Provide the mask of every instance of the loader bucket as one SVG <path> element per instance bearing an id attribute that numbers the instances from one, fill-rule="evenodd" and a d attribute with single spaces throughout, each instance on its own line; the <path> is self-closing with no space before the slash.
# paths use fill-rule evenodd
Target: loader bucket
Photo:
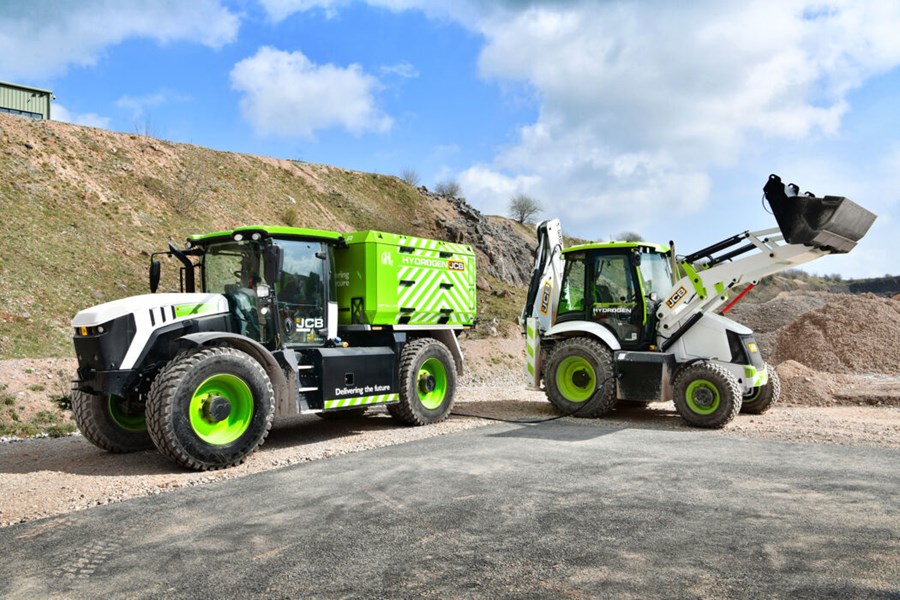
<path id="1" fill-rule="evenodd" d="M 875 219 L 876 215 L 847 198 L 834 196 L 817 197 L 809 196 L 788 196 L 779 176 L 772 174 L 764 187 L 765 196 L 771 207 L 779 227 L 787 243 L 807 245 L 834 253 L 846 253 L 853 249 L 857 243 L 867 232 Z"/>

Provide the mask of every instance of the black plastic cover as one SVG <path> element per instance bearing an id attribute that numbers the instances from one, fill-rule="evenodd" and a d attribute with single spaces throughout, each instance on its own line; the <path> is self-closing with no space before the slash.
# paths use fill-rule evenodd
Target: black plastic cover
<path id="1" fill-rule="evenodd" d="M 780 229 L 787 243 L 807 245 L 834 253 L 846 253 L 853 249 L 858 241 L 865 235 L 876 218 L 875 214 L 844 197 L 830 196 L 821 197 L 805 196 L 789 196 L 779 176 L 772 174 L 763 189 Z"/>

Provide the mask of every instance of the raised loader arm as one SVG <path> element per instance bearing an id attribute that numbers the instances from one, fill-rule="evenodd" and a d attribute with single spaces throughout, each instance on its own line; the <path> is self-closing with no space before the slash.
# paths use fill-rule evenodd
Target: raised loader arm
<path id="1" fill-rule="evenodd" d="M 541 358 L 540 345 L 541 335 L 551 327 L 556 317 L 560 293 L 560 284 L 563 274 L 563 265 L 562 256 L 563 242 L 560 224 L 558 218 L 540 223 L 537 228 L 538 243 L 535 254 L 535 261 L 523 311 L 520 320 L 526 339 L 526 350 L 527 356 L 526 371 L 533 388 L 540 389 Z"/>
<path id="2" fill-rule="evenodd" d="M 738 285 L 749 284 L 754 285 L 763 277 L 798 266 L 829 254 L 849 252 L 865 234 L 876 218 L 874 214 L 846 198 L 829 196 L 818 198 L 811 195 L 796 196 L 796 185 L 784 186 L 777 175 L 771 175 L 764 189 L 780 228 L 739 234 L 687 256 L 679 262 L 686 275 L 675 284 L 671 293 L 660 305 L 658 311 L 658 335 L 661 349 L 665 350 L 697 322 L 702 314 L 714 312 L 729 299 L 729 292 Z"/>

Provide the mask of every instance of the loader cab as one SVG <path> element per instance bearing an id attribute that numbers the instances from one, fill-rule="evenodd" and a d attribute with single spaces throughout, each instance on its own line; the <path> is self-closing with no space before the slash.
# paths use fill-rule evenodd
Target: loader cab
<path id="1" fill-rule="evenodd" d="M 250 227 L 222 233 L 189 238 L 201 258 L 199 266 L 203 292 L 223 294 L 228 302 L 233 332 L 258 341 L 271 350 L 287 347 L 320 346 L 335 335 L 337 324 L 333 270 L 333 247 L 343 239 L 337 233 L 293 228 L 255 228 Z"/>
<path id="2" fill-rule="evenodd" d="M 563 251 L 565 266 L 556 323 L 587 320 L 604 326 L 614 334 L 624 349 L 648 349 L 655 342 L 656 306 L 672 287 L 673 281 L 668 247 L 640 242 L 614 242 L 601 244 L 589 244 L 572 247 Z"/>

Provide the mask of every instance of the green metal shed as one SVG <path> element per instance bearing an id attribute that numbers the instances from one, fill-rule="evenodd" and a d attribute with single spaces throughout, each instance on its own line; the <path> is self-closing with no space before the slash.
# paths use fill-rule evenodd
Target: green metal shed
<path id="1" fill-rule="evenodd" d="M 53 96 L 51 91 L 0 81 L 0 112 L 22 115 L 38 119 L 50 119 L 51 100 Z"/>

